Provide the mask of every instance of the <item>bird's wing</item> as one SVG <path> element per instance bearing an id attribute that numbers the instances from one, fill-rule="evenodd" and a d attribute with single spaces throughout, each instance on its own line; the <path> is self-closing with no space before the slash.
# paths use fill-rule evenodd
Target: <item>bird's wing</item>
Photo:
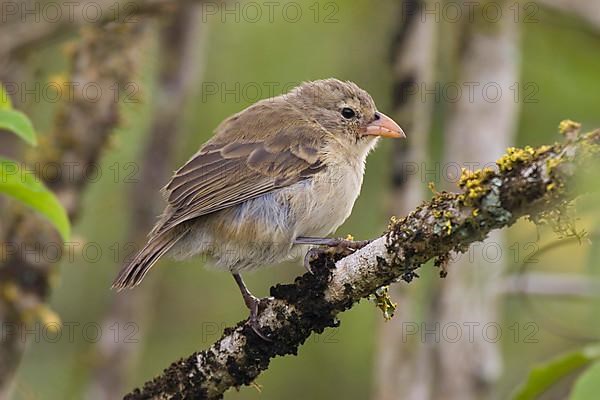
<path id="1" fill-rule="evenodd" d="M 182 167 L 175 174 L 164 190 L 170 207 L 169 215 L 155 231 L 155 234 L 171 228 L 185 221 L 221 210 L 305 179 L 325 168 L 323 162 L 319 159 L 317 145 L 314 139 L 318 132 L 308 132 L 306 127 L 301 128 L 292 125 L 279 132 L 269 140 L 247 137 L 240 141 L 225 144 L 224 138 L 228 135 L 220 135 L 213 141 L 209 142 Z"/>

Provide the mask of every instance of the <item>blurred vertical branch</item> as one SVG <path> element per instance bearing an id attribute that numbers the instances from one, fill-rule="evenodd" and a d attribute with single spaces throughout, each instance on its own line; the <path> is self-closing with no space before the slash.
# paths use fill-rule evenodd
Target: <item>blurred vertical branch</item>
<path id="1" fill-rule="evenodd" d="M 404 216 L 423 200 L 422 166 L 427 160 L 428 140 L 433 118 L 433 96 L 424 96 L 424 88 L 432 88 L 435 77 L 435 71 L 437 40 L 437 26 L 433 18 L 421 19 L 428 0 L 407 0 L 401 4 L 401 23 L 392 43 L 392 59 L 394 75 L 393 103 L 397 120 L 409 134 L 407 142 L 397 142 L 393 154 L 393 200 L 392 211 L 393 215 Z M 376 382 L 374 398 L 378 400 L 407 399 L 424 399 L 431 387 L 427 350 L 419 343 L 404 344 L 399 342 L 404 322 L 414 319 L 416 297 L 412 286 L 395 285 L 391 290 L 391 296 L 398 305 L 394 318 L 381 324 L 379 330 L 375 375 Z M 414 365 L 422 369 L 415 372 Z M 402 368 L 407 365 L 413 366 L 409 368 Z"/>
<path id="2" fill-rule="evenodd" d="M 71 52 L 72 65 L 70 81 L 80 87 L 90 84 L 97 86 L 102 94 L 95 102 L 90 102 L 82 91 L 75 91 L 72 100 L 62 106 L 55 120 L 55 127 L 50 134 L 41 138 L 43 144 L 28 156 L 28 161 L 42 168 L 51 163 L 74 166 L 72 173 L 41 177 L 56 194 L 73 220 L 77 217 L 83 190 L 86 186 L 85 171 L 98 160 L 110 134 L 119 121 L 119 103 L 115 99 L 115 88 L 121 88 L 129 82 L 137 68 L 137 50 L 144 27 L 144 23 L 128 24 L 113 24 L 85 28 L 81 39 Z M 5 253 L 0 266 L 0 322 L 4 328 L 3 340 L 0 344 L 0 398 L 6 397 L 10 390 L 10 385 L 26 344 L 20 332 L 29 323 L 40 318 L 44 323 L 56 319 L 45 304 L 50 292 L 51 281 L 56 265 L 48 260 L 42 252 L 46 245 L 62 243 L 57 233 L 38 216 L 27 209 L 3 210 L 2 242 L 10 246 L 15 251 Z"/>
<path id="3" fill-rule="evenodd" d="M 202 22 L 202 7 L 200 3 L 185 3 L 166 22 L 160 33 L 160 45 L 157 53 L 161 61 L 156 94 L 152 97 L 154 102 L 154 112 L 147 143 L 140 157 L 141 180 L 130 191 L 132 221 L 127 243 L 142 243 L 164 205 L 161 199 L 160 190 L 170 176 L 172 155 L 180 135 L 184 108 L 187 100 L 197 86 L 195 82 L 202 74 L 205 26 Z M 110 339 L 99 342 L 96 348 L 95 361 L 86 399 L 115 399 L 120 397 L 127 382 L 128 372 L 136 362 L 139 348 L 139 334 L 135 343 Z M 116 323 L 121 328 L 135 321 L 143 321 L 153 300 L 148 298 L 149 288 L 116 295 L 103 322 L 103 331 Z"/>
<path id="4" fill-rule="evenodd" d="M 519 33 L 520 23 L 509 11 L 510 2 L 504 0 L 498 4 L 503 8 L 502 18 L 494 22 L 481 17 L 463 26 L 462 38 L 458 63 L 458 84 L 465 88 L 467 82 L 477 85 L 473 96 L 465 93 L 451 106 L 446 114 L 444 129 L 444 166 L 459 165 L 467 169 L 482 168 L 491 160 L 498 159 L 513 142 L 518 120 L 520 96 L 524 89 L 519 81 Z M 456 262 L 451 263 L 447 279 L 441 283 L 435 299 L 436 321 L 440 327 L 453 322 L 462 326 L 466 323 L 484 325 L 490 321 L 498 323 L 499 319 L 497 292 L 494 288 L 503 271 L 505 262 L 503 258 L 490 262 L 481 249 L 490 244 L 501 249 L 505 232 L 494 231 L 482 245 L 474 246 Z M 435 344 L 439 375 L 435 385 L 438 390 L 434 397 L 450 400 L 463 400 L 489 398 L 494 384 L 500 376 L 502 369 L 502 361 L 498 344 L 485 339 L 483 335 L 474 335 L 473 341 L 463 339 L 452 343 L 443 339 Z"/>
<path id="5" fill-rule="evenodd" d="M 477 84 L 475 99 L 465 93 L 446 109 L 444 132 L 444 166 L 453 165 L 457 168 L 441 168 L 441 171 L 459 171 L 459 166 L 482 168 L 487 161 L 498 158 L 512 141 L 518 117 L 518 99 L 514 99 L 514 84 L 518 84 L 518 23 L 506 9 L 501 20 L 494 23 L 479 20 L 448 24 L 425 12 L 435 7 L 425 1 L 403 1 L 402 13 L 404 26 L 396 38 L 394 66 L 396 78 L 395 98 L 401 100 L 398 104 L 399 122 L 408 127 L 410 148 L 397 148 L 394 157 L 394 214 L 402 216 L 421 199 L 420 178 L 438 168 L 426 168 L 426 139 L 433 117 L 432 108 L 425 100 L 440 95 L 427 92 L 434 89 L 436 55 L 445 60 L 444 77 L 458 79 L 456 83 L 462 88 L 466 82 Z M 497 345 L 483 341 L 481 334 L 476 343 L 462 341 L 451 343 L 433 339 L 434 335 L 423 335 L 424 329 L 437 330 L 445 323 L 477 322 L 482 323 L 499 320 L 492 279 L 501 274 L 501 268 L 483 268 L 485 263 L 481 256 L 471 258 L 463 255 L 462 262 L 453 263 L 447 280 L 434 282 L 434 286 L 418 296 L 409 288 L 396 287 L 392 293 L 399 305 L 393 320 L 381 326 L 378 347 L 375 400 L 407 399 L 473 399 L 489 397 L 491 385 L 499 375 L 502 367 Z M 501 87 L 503 91 L 498 101 L 489 100 L 482 88 L 488 83 Z M 405 325 L 421 321 L 417 334 L 406 336 Z M 493 232 L 490 241 L 501 242 L 503 233 Z M 437 46 L 438 29 L 443 35 L 443 48 Z M 441 176 L 443 180 L 456 182 L 457 176 Z"/>

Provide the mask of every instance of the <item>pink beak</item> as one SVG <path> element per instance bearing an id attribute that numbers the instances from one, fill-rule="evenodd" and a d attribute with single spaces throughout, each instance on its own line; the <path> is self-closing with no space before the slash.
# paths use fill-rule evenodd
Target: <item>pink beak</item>
<path id="1" fill-rule="evenodd" d="M 369 135 L 385 137 L 390 138 L 407 138 L 404 132 L 398 124 L 394 120 L 382 113 L 376 111 L 376 119 L 372 122 L 366 127 L 365 135 Z"/>

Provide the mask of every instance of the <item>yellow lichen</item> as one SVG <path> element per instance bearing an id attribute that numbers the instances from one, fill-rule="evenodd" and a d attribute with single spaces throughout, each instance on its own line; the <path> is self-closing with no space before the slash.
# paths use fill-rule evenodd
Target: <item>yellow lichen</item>
<path id="1" fill-rule="evenodd" d="M 551 173 L 555 167 L 561 164 L 562 162 L 562 160 L 561 159 L 557 157 L 552 157 L 554 158 L 549 158 L 546 162 L 546 166 L 549 174 L 550 173 Z"/>
<path id="2" fill-rule="evenodd" d="M 439 193 L 436 188 L 434 182 L 430 181 L 428 184 L 428 187 L 431 192 L 435 195 L 439 194 Z"/>
<path id="3" fill-rule="evenodd" d="M 254 381 L 249 384 L 249 385 L 253 387 L 258 393 L 262 393 L 262 386 Z"/>
<path id="4" fill-rule="evenodd" d="M 547 173 L 552 179 L 549 183 L 546 184 L 546 191 L 550 192 L 554 191 L 560 188 L 564 187 L 564 184 L 559 177 L 559 175 L 554 174 L 556 167 L 562 164 L 564 160 L 557 156 L 547 159 L 546 163 L 546 167 Z"/>
<path id="5" fill-rule="evenodd" d="M 452 233 L 452 222 L 451 220 L 447 220 L 445 223 L 443 228 L 446 230 L 446 234 L 449 235 Z"/>
<path id="6" fill-rule="evenodd" d="M 536 155 L 540 155 L 544 154 L 549 151 L 553 149 L 553 146 L 547 145 L 542 145 L 536 149 Z"/>
<path id="7" fill-rule="evenodd" d="M 58 332 L 60 328 L 62 323 L 60 318 L 58 314 L 45 304 L 39 304 L 34 311 L 37 318 L 42 324 L 45 328 L 53 332 Z"/>
<path id="8" fill-rule="evenodd" d="M 384 319 L 387 321 L 393 317 L 397 304 L 392 301 L 389 295 L 388 287 L 384 286 L 376 290 L 374 294 L 370 295 L 370 299 L 375 302 L 375 305 L 382 311 Z"/>
<path id="9" fill-rule="evenodd" d="M 536 150 L 530 146 L 527 146 L 523 148 L 508 147 L 506 154 L 496 161 L 500 171 L 501 172 L 511 171 L 518 164 L 532 160 L 536 155 Z"/>
<path id="10" fill-rule="evenodd" d="M 466 191 L 465 193 L 460 196 L 461 201 L 466 205 L 470 205 L 487 193 L 489 189 L 485 185 L 485 183 L 494 172 L 491 168 L 486 168 L 474 171 L 469 171 L 464 168 L 461 171 L 461 176 L 458 183 L 460 187 Z"/>
<path id="11" fill-rule="evenodd" d="M 398 224 L 399 220 L 396 216 L 392 215 L 390 218 L 387 229 L 389 231 L 393 230 L 394 227 Z"/>
<path id="12" fill-rule="evenodd" d="M 20 294 L 20 290 L 18 286 L 15 284 L 11 282 L 10 282 L 3 285 L 2 286 L 0 293 L 4 299 L 8 301 L 9 302 L 13 302 L 18 298 Z"/>
<path id="13" fill-rule="evenodd" d="M 566 135 L 570 133 L 578 133 L 580 128 L 581 128 L 581 124 L 577 122 L 567 119 L 562 121 L 559 124 L 559 133 L 562 135 Z"/>

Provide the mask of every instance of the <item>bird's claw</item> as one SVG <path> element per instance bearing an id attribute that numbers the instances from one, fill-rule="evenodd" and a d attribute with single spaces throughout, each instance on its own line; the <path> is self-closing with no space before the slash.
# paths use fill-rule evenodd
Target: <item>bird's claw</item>
<path id="1" fill-rule="evenodd" d="M 312 262 L 319 258 L 319 255 L 323 253 L 323 250 L 319 248 L 310 248 L 306 254 L 304 258 L 304 266 L 305 268 L 309 273 L 314 275 L 314 272 L 311 265 Z"/>
<path id="2" fill-rule="evenodd" d="M 341 254 L 344 256 L 351 254 L 367 245 L 371 242 L 370 240 L 358 241 L 343 239 L 337 239 L 325 238 L 318 242 L 313 243 L 317 244 L 321 247 L 314 247 L 309 249 L 304 258 L 304 262 L 303 263 L 305 268 L 310 274 L 314 274 L 314 271 L 311 265 L 312 262 L 319 258 L 319 256 L 323 254 L 328 255 Z"/>
<path id="3" fill-rule="evenodd" d="M 260 299 L 256 297 L 252 296 L 252 297 L 248 299 L 246 304 L 250 310 L 250 314 L 248 319 L 246 323 L 250 326 L 254 333 L 262 339 L 268 342 L 272 342 L 272 340 L 266 336 L 261 332 L 260 327 L 258 323 L 258 319 L 260 304 Z"/>

